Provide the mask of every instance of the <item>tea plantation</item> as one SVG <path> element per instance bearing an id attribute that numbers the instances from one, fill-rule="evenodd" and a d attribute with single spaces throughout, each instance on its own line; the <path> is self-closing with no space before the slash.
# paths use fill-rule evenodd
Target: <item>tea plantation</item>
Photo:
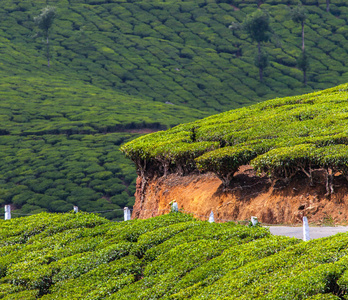
<path id="1" fill-rule="evenodd" d="M 302 1 L 308 12 L 305 27 L 307 52 L 310 58 L 310 68 L 307 87 L 302 84 L 302 74 L 296 67 L 296 60 L 301 52 L 301 30 L 300 25 L 291 21 L 289 7 L 297 6 L 298 0 L 268 0 L 260 1 L 262 9 L 269 11 L 271 18 L 271 26 L 276 37 L 263 47 L 269 54 L 270 65 L 265 71 L 264 83 L 258 81 L 258 70 L 254 65 L 254 54 L 256 46 L 243 31 L 231 31 L 228 27 L 233 22 L 242 22 L 246 15 L 256 10 L 258 1 L 250 0 L 166 0 L 137 1 L 115 0 L 52 0 L 24 1 L 4 0 L 0 9 L 2 20 L 0 27 L 1 63 L 2 75 L 14 74 L 16 79 L 37 76 L 49 82 L 49 74 L 55 74 L 69 82 L 74 79 L 108 90 L 117 91 L 132 95 L 145 96 L 155 101 L 175 103 L 216 113 L 277 97 L 299 94 L 333 86 L 347 81 L 346 57 L 348 48 L 347 6 L 345 0 L 331 0 L 330 12 L 326 12 L 326 0 L 310 0 Z M 38 31 L 33 19 L 47 4 L 55 6 L 58 14 L 50 32 L 51 56 L 51 69 L 46 68 L 46 47 L 41 37 L 35 36 Z"/>
<path id="2" fill-rule="evenodd" d="M 214 172 L 221 180 L 226 189 L 233 181 L 233 175 L 241 165 L 250 164 L 260 173 L 266 173 L 276 181 L 280 180 L 287 183 L 297 175 L 307 176 L 311 185 L 313 172 L 319 169 L 326 172 L 326 187 L 328 195 L 333 192 L 335 174 L 342 174 L 348 181 L 348 135 L 347 131 L 348 91 L 348 83 L 331 89 L 305 95 L 271 100 L 262 103 L 212 116 L 195 122 L 180 125 L 169 130 L 155 133 L 141 137 L 122 146 L 122 151 L 136 163 L 145 181 L 156 174 L 165 176 L 170 173 L 186 174 L 197 171 L 204 172 Z"/>
<path id="3" fill-rule="evenodd" d="M 180 213 L 173 213 L 145 220 L 135 220 L 123 222 L 112 222 L 93 214 L 79 213 L 53 214 L 41 213 L 34 216 L 14 219 L 8 221 L 0 220 L 0 294 L 2 299 L 177 299 L 347 299 L 348 279 L 347 281 L 348 237 L 346 233 L 307 242 L 288 237 L 272 236 L 267 228 L 238 225 L 232 222 L 224 223 L 208 223 Z"/>
<path id="4" fill-rule="evenodd" d="M 124 205 L 133 205 L 136 173 L 132 163 L 124 158 L 118 151 L 120 145 L 139 136 L 138 129 L 157 130 L 170 128 L 178 124 L 189 122 L 220 112 L 253 104 L 267 99 L 310 92 L 347 82 L 346 58 L 348 46 L 347 8 L 344 0 L 331 0 L 330 11 L 326 12 L 326 1 L 303 1 L 308 13 L 305 26 L 307 51 L 310 57 L 310 67 L 307 86 L 302 85 L 302 72 L 296 68 L 296 59 L 301 52 L 300 43 L 301 27 L 290 19 L 289 8 L 297 5 L 297 1 L 261 0 L 261 8 L 269 11 L 272 27 L 277 39 L 273 39 L 262 47 L 269 53 L 270 66 L 265 69 L 264 82 L 260 82 L 253 58 L 256 46 L 243 31 L 231 31 L 228 27 L 233 22 L 242 22 L 246 15 L 257 9 L 257 1 L 241 0 L 222 1 L 214 0 L 183 1 L 69 0 L 2 0 L 0 10 L 0 154 L 0 205 L 12 204 L 13 216 L 41 212 L 68 212 L 74 204 L 84 211 L 104 211 L 107 218 L 120 219 Z M 49 33 L 50 47 L 50 67 L 47 67 L 46 42 L 33 20 L 47 4 L 56 7 L 57 15 Z M 189 163 L 178 171 L 184 173 L 196 169 L 195 158 L 207 149 L 218 148 L 216 140 L 202 140 L 202 144 L 191 145 Z M 167 157 L 163 156 L 160 161 L 166 165 L 161 172 L 170 172 Z M 202 164 L 202 170 L 211 168 Z M 186 160 L 187 153 L 179 159 Z"/>
<path id="5" fill-rule="evenodd" d="M 53 75 L 46 81 L 42 78 L 9 76 L 0 83 L 2 94 L 0 117 L 0 205 L 11 204 L 14 211 L 13 215 L 37 213 L 41 211 L 62 212 L 70 211 L 75 204 L 83 211 L 105 211 L 104 217 L 116 219 L 123 215 L 122 207 L 133 205 L 134 199 L 136 173 L 133 165 L 118 151 L 119 145 L 139 135 L 131 132 L 141 129 L 157 130 L 170 127 L 176 124 L 198 118 L 202 113 L 196 110 L 179 107 L 171 107 L 167 105 L 102 89 L 92 85 L 72 80 L 68 83 L 65 79 L 60 79 Z"/>

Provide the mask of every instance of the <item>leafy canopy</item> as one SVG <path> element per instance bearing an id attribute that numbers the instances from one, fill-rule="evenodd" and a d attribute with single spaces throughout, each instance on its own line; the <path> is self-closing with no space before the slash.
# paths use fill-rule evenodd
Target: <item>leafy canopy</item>
<path id="1" fill-rule="evenodd" d="M 44 34 L 46 38 L 47 36 L 49 31 L 54 22 L 55 19 L 57 15 L 57 12 L 56 7 L 51 6 L 47 6 L 41 10 L 41 12 L 38 16 L 34 18 L 34 20 L 36 24 L 39 28 Z"/>
<path id="2" fill-rule="evenodd" d="M 308 12 L 305 7 L 303 7 L 300 3 L 299 5 L 290 10 L 291 18 L 292 20 L 297 23 L 304 23 L 307 18 L 307 14 Z"/>
<path id="3" fill-rule="evenodd" d="M 270 17 L 268 13 L 264 10 L 259 9 L 254 12 L 246 16 L 246 18 L 243 23 L 243 27 L 249 35 L 252 40 L 258 42 L 258 43 L 265 42 L 269 41 L 271 34 L 272 31 L 270 25 Z"/>

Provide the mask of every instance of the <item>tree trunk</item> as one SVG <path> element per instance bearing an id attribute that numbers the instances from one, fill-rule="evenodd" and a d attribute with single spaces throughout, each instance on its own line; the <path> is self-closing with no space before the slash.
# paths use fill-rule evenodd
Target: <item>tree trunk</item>
<path id="1" fill-rule="evenodd" d="M 46 47 L 47 63 L 48 67 L 50 67 L 50 60 L 49 45 L 49 40 L 48 35 L 47 33 L 46 43 Z"/>
<path id="2" fill-rule="evenodd" d="M 302 51 L 304 55 L 305 52 L 305 39 L 304 26 L 304 22 L 301 23 L 302 29 Z M 303 70 L 303 77 L 304 77 L 303 79 L 304 85 L 307 85 L 307 77 L 306 70 Z"/>
<path id="3" fill-rule="evenodd" d="M 334 193 L 333 183 L 333 179 L 334 175 L 332 169 L 328 168 L 327 170 L 326 168 L 326 188 L 327 194 L 326 192 L 325 196 L 328 196 Z"/>
<path id="4" fill-rule="evenodd" d="M 329 12 L 330 10 L 330 6 L 329 8 L 330 4 L 330 0 L 326 0 L 326 11 Z"/>
<path id="5" fill-rule="evenodd" d="M 261 45 L 259 41 L 258 43 L 258 55 L 259 71 L 259 75 L 261 83 L 263 80 L 263 69 L 260 67 L 261 63 L 260 65 L 261 55 Z"/>
<path id="6" fill-rule="evenodd" d="M 302 49 L 303 53 L 305 51 L 305 47 L 304 32 L 304 22 L 301 22 L 302 30 Z"/>

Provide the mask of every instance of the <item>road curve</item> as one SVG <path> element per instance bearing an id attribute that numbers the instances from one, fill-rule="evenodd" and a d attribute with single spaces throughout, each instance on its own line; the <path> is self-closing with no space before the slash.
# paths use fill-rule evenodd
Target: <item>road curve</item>
<path id="1" fill-rule="evenodd" d="M 348 230 L 348 226 L 338 226 L 336 227 L 309 227 L 310 239 L 313 239 L 325 237 L 329 236 L 334 235 L 340 232 L 347 232 Z M 270 228 L 270 232 L 274 235 L 280 235 L 302 239 L 303 237 L 303 227 L 298 227 L 278 226 L 266 226 Z"/>

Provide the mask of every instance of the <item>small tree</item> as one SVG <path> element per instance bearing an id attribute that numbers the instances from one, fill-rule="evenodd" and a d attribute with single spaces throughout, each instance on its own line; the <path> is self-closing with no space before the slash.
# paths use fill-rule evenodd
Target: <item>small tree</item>
<path id="1" fill-rule="evenodd" d="M 40 30 L 46 41 L 46 54 L 48 65 L 49 68 L 50 66 L 50 52 L 49 37 L 49 33 L 57 14 L 56 13 L 56 8 L 51 6 L 44 7 L 41 11 L 40 15 L 34 18 L 35 23 L 38 27 Z"/>
<path id="2" fill-rule="evenodd" d="M 307 17 L 307 12 L 305 8 L 300 4 L 299 5 L 291 10 L 291 18 L 294 22 L 299 23 L 301 24 L 302 30 L 302 50 L 304 53 L 305 49 L 305 36 L 304 29 L 305 21 Z"/>
<path id="3" fill-rule="evenodd" d="M 261 49 L 261 44 L 270 40 L 272 31 L 270 25 L 270 18 L 268 13 L 264 10 L 258 9 L 254 13 L 247 15 L 247 16 L 242 25 L 242 27 L 248 34 L 252 40 L 257 42 L 258 51 L 255 60 L 255 65 L 259 68 L 259 72 L 260 80 L 261 82 L 263 79 L 263 70 L 268 64 L 267 54 Z"/>
<path id="4" fill-rule="evenodd" d="M 303 71 L 303 81 L 306 86 L 307 83 L 307 75 L 306 75 L 309 68 L 309 59 L 307 55 L 306 51 L 303 51 L 299 57 L 298 57 L 297 61 L 297 65 L 299 69 Z"/>
<path id="5" fill-rule="evenodd" d="M 259 47 L 258 50 L 258 54 L 255 56 L 254 63 L 257 68 L 259 68 L 259 73 L 261 82 L 263 79 L 263 72 L 265 68 L 269 65 L 268 55 L 264 50 Z"/>
<path id="6" fill-rule="evenodd" d="M 291 18 L 294 22 L 299 23 L 301 24 L 302 30 L 302 53 L 300 57 L 299 57 L 297 61 L 298 63 L 298 67 L 303 71 L 304 75 L 304 84 L 307 84 L 306 71 L 308 70 L 309 64 L 308 58 L 305 51 L 305 33 L 304 29 L 305 21 L 307 17 L 307 12 L 305 8 L 301 5 L 299 3 L 299 5 L 291 10 Z"/>

